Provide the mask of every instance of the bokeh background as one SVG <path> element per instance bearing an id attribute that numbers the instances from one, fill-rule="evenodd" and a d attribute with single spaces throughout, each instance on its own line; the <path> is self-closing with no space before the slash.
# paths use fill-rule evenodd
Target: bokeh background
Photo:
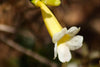
<path id="1" fill-rule="evenodd" d="M 84 36 L 84 42 L 82 48 L 79 49 L 75 51 L 71 51 L 72 53 L 72 59 L 70 62 L 62 64 L 56 57 L 56 60 L 53 60 L 53 53 L 54 45 L 47 31 L 42 18 L 40 9 L 31 4 L 29 0 L 0 0 L 0 67 L 99 67 L 100 65 L 100 0 L 61 0 L 61 5 L 57 7 L 54 7 L 48 6 L 55 15 L 62 26 L 65 27 L 69 28 L 72 26 L 82 27 L 79 33 L 77 34 Z"/>

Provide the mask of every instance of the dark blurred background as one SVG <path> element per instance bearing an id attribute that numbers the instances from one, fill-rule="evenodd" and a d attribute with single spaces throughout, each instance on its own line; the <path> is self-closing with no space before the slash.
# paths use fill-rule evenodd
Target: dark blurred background
<path id="1" fill-rule="evenodd" d="M 100 65 L 100 0 L 61 0 L 61 5 L 57 7 L 54 7 L 48 6 L 55 15 L 62 26 L 65 27 L 69 28 L 72 26 L 82 27 L 79 33 L 77 34 L 84 36 L 84 42 L 82 48 L 79 49 L 75 51 L 71 51 L 72 53 L 72 59 L 70 62 L 62 64 L 63 63 L 60 63 L 58 59 L 54 60 L 53 59 L 53 53 L 54 45 L 46 29 L 42 18 L 40 9 L 31 4 L 29 0 L 0 0 L 0 67 L 99 67 Z"/>

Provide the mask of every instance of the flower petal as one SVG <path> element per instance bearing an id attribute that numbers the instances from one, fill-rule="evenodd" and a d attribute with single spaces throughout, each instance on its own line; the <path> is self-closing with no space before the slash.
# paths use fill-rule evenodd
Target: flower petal
<path id="1" fill-rule="evenodd" d="M 57 48 L 58 56 L 59 60 L 64 63 L 65 62 L 67 62 L 71 60 L 71 54 L 68 47 L 64 44 L 60 44 Z"/>
<path id="2" fill-rule="evenodd" d="M 53 38 L 52 39 L 53 43 L 55 43 L 61 39 L 66 33 L 67 32 L 67 28 L 63 28 L 60 32 L 54 34 Z"/>
<path id="3" fill-rule="evenodd" d="M 57 43 L 55 43 L 54 48 L 54 60 L 57 56 Z"/>
<path id="4" fill-rule="evenodd" d="M 83 40 L 83 36 L 78 35 L 74 37 L 71 39 L 71 40 L 66 42 L 66 43 L 70 50 L 74 50 L 80 48 L 82 46 Z"/>
<path id="5" fill-rule="evenodd" d="M 80 30 L 80 28 L 78 28 L 74 26 L 72 27 L 65 33 L 68 34 L 71 36 L 75 36 Z"/>

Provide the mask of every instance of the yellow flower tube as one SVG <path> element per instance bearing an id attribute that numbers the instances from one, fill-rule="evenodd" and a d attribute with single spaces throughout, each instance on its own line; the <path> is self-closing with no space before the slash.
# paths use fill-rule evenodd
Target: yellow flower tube
<path id="1" fill-rule="evenodd" d="M 48 6 L 44 6 L 46 5 L 40 1 L 38 1 L 36 5 L 37 6 L 41 8 L 41 10 L 44 22 L 46 26 L 51 37 L 53 37 L 54 34 L 61 31 L 62 29 L 61 25 L 60 25 L 55 17 L 52 13 L 47 7 Z"/>

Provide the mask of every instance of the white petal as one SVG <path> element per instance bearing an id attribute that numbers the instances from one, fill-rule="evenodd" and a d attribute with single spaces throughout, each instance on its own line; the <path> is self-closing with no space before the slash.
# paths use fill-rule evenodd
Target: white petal
<path id="1" fill-rule="evenodd" d="M 55 34 L 54 35 L 52 40 L 54 44 L 55 43 L 59 40 L 66 34 L 67 30 L 67 28 L 63 28 L 61 31 Z"/>
<path id="2" fill-rule="evenodd" d="M 71 60 L 71 54 L 68 47 L 64 44 L 61 44 L 57 47 L 58 57 L 61 63 L 62 62 L 64 62 L 62 63 L 67 62 Z"/>
<path id="3" fill-rule="evenodd" d="M 54 60 L 57 56 L 57 43 L 55 43 L 54 48 Z"/>
<path id="4" fill-rule="evenodd" d="M 70 41 L 66 42 L 66 44 L 69 48 L 70 50 L 74 50 L 80 48 L 82 46 L 83 40 L 83 36 L 78 35 L 78 36 L 73 37 Z"/>
<path id="5" fill-rule="evenodd" d="M 68 34 L 71 36 L 75 36 L 80 30 L 81 29 L 76 27 L 72 27 L 65 33 Z"/>

